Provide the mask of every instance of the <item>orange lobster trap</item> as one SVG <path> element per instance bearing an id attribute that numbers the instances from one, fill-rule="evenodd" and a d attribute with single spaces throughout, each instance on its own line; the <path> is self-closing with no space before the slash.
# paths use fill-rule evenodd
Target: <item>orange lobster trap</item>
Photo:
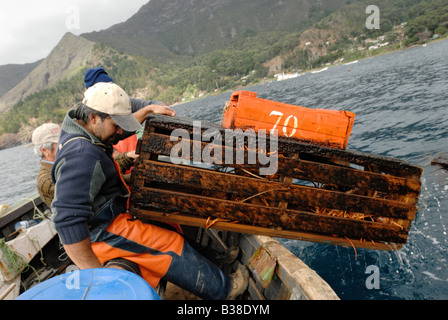
<path id="1" fill-rule="evenodd" d="M 275 152 L 265 146 L 271 146 L 271 141 L 257 144 L 257 152 L 277 156 L 275 173 L 260 174 L 264 163 L 247 161 L 252 148 L 238 146 L 235 137 L 240 130 L 229 130 L 216 124 L 201 121 L 201 128 L 195 128 L 195 120 L 186 118 L 151 115 L 147 119 L 143 136 L 138 144 L 137 151 L 140 155 L 132 172 L 131 185 L 130 213 L 138 218 L 243 233 L 247 233 L 347 246 L 383 250 L 398 250 L 407 240 L 408 232 L 415 217 L 421 185 L 422 168 L 396 159 L 303 142 L 298 139 L 279 137 Z M 239 150 L 244 152 L 243 163 L 223 163 L 218 161 L 212 165 L 205 163 L 204 155 L 215 160 L 228 152 L 235 156 Z M 184 137 L 176 136 L 175 132 L 182 132 Z M 229 139 L 225 136 L 230 133 L 234 136 Z M 179 153 L 181 144 L 185 152 Z M 215 139 L 219 134 L 224 138 Z"/>

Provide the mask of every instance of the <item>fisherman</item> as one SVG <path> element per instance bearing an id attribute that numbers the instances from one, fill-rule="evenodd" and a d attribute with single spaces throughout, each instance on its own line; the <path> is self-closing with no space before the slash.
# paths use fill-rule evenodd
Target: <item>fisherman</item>
<path id="1" fill-rule="evenodd" d="M 34 153 L 41 158 L 41 164 L 37 179 L 37 189 L 42 200 L 45 203 L 50 207 L 54 196 L 54 184 L 51 175 L 52 168 L 55 158 L 60 130 L 60 126 L 53 123 L 49 123 L 36 128 L 32 137 L 32 145 L 34 145 Z M 147 114 L 154 113 L 159 113 L 172 116 L 175 116 L 175 111 L 165 105 L 167 104 L 148 100 L 144 100 L 131 98 L 132 109 L 139 121 L 143 122 Z M 125 181 L 129 183 L 130 174 L 126 174 L 133 165 L 135 160 L 139 156 L 131 149 L 122 151 L 113 155 L 118 165 Z M 113 83 L 113 80 L 103 68 L 94 68 L 86 71 L 84 80 L 86 89 L 98 82 L 108 82 Z M 128 261 L 121 259 L 113 259 L 107 262 L 107 267 L 119 267 L 140 275 L 138 266 Z"/>
<path id="2" fill-rule="evenodd" d="M 233 299 L 246 290 L 248 282 L 248 271 L 242 268 L 230 276 L 225 275 L 220 269 L 195 251 L 179 233 L 136 220 L 126 212 L 126 204 L 130 194 L 128 187 L 121 178 L 112 156 L 112 142 L 126 131 L 131 133 L 142 127 L 131 112 L 130 97 L 115 83 L 98 83 L 86 90 L 83 101 L 67 113 L 63 123 L 55 162 L 52 172 L 52 177 L 55 182 L 55 197 L 52 205 L 55 226 L 65 250 L 74 263 L 81 269 L 102 267 L 105 262 L 115 258 L 123 258 L 138 264 L 143 277 L 154 289 L 162 278 L 204 299 Z"/>
<path id="3" fill-rule="evenodd" d="M 119 141 L 114 146 L 115 151 L 114 156 L 127 182 L 129 182 L 130 169 L 133 163 L 138 156 L 135 152 L 137 141 L 136 135 L 134 134 L 124 139 Z M 175 116 L 175 111 L 169 107 L 166 103 L 159 101 L 137 99 L 135 98 L 130 98 L 131 101 L 132 111 L 136 113 L 134 115 L 141 124 L 149 114 L 153 113 L 162 114 L 170 116 Z M 105 69 L 100 67 L 88 69 L 85 74 L 84 81 L 86 90 L 93 85 L 100 82 L 107 83 L 114 83 L 114 81 L 105 70 Z"/>
<path id="4" fill-rule="evenodd" d="M 38 192 L 43 202 L 50 206 L 54 195 L 54 185 L 51 178 L 51 170 L 56 156 L 57 146 L 61 129 L 59 125 L 54 123 L 47 123 L 40 126 L 33 131 L 32 138 L 32 144 L 34 147 L 34 154 L 40 158 L 40 168 L 38 174 L 36 183 Z"/>
<path id="5" fill-rule="evenodd" d="M 224 262 L 229 263 L 233 262 L 236 258 L 239 252 L 239 247 L 232 246 L 223 253 L 195 241 L 196 235 L 196 229 L 188 226 L 180 226 L 179 224 L 156 221 L 153 220 L 149 222 L 160 227 L 171 229 L 181 233 L 187 240 L 192 247 L 202 255 L 206 257 L 210 260 L 216 263 L 220 263 Z M 127 138 L 119 141 L 114 146 L 114 151 L 113 155 L 120 168 L 120 170 L 126 183 L 130 183 L 130 175 L 133 164 L 138 155 L 136 155 L 135 151 L 137 143 L 137 135 L 135 134 Z M 143 100 L 134 98 L 130 98 L 131 102 L 132 110 L 137 119 L 141 123 L 145 120 L 147 115 L 153 113 L 171 116 L 175 116 L 175 111 L 168 107 L 165 102 L 149 100 Z M 86 71 L 84 81 L 86 89 L 99 82 L 110 83 L 115 83 L 103 67 L 97 67 Z M 115 260 L 108 264 L 117 263 Z M 127 266 L 130 263 L 126 262 Z"/>

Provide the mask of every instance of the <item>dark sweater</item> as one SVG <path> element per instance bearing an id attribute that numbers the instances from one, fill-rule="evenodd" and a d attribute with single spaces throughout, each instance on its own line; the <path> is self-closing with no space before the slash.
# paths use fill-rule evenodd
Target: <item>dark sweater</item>
<path id="1" fill-rule="evenodd" d="M 55 183 L 55 196 L 52 205 L 55 226 L 63 244 L 71 244 L 79 242 L 89 237 L 88 220 L 107 202 L 114 197 L 129 197 L 129 191 L 120 178 L 112 159 L 112 147 L 104 145 L 101 141 L 73 120 L 74 114 L 72 109 L 67 114 L 63 123 L 55 162 L 52 171 L 52 178 Z"/>

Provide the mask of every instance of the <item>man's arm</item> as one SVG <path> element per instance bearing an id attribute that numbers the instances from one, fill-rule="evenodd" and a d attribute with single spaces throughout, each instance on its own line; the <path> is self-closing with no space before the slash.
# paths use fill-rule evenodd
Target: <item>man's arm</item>
<path id="1" fill-rule="evenodd" d="M 98 259 L 93 252 L 91 248 L 91 243 L 89 238 L 76 243 L 68 245 L 64 245 L 64 249 L 72 261 L 78 267 L 81 269 L 96 268 L 101 268 L 102 266 Z"/>
<path id="2" fill-rule="evenodd" d="M 169 107 L 168 106 L 151 104 L 144 107 L 133 113 L 134 117 L 140 122 L 138 123 L 143 123 L 148 115 L 152 113 L 161 114 L 171 116 L 175 116 L 175 111 Z"/>
<path id="3" fill-rule="evenodd" d="M 175 116 L 175 111 L 170 108 L 166 103 L 158 101 L 146 100 L 131 98 L 131 107 L 134 117 L 141 123 L 143 123 L 148 115 L 152 113 L 161 114 L 172 116 Z"/>
<path id="4" fill-rule="evenodd" d="M 166 106 L 168 105 L 164 102 L 151 100 L 147 100 L 132 98 L 130 98 L 131 104 L 132 113 L 133 113 L 149 105 L 159 105 Z"/>
<path id="5" fill-rule="evenodd" d="M 164 103 L 156 104 L 148 104 L 150 101 L 143 100 L 131 98 L 131 105 L 133 114 L 139 123 L 143 124 L 149 114 L 153 113 L 167 115 L 171 116 L 175 116 L 176 112 Z M 136 132 L 130 132 L 124 131 L 123 135 L 118 135 L 113 142 L 114 145 L 130 136 Z"/>

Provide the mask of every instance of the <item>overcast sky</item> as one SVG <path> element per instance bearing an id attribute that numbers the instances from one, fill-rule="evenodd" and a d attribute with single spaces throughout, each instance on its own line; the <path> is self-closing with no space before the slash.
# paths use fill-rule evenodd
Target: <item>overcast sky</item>
<path id="1" fill-rule="evenodd" d="M 66 32 L 70 32 L 76 35 L 88 32 L 106 29 L 115 24 L 126 21 L 150 0 L 1 0 L 0 7 L 0 65 L 15 63 L 19 64 L 30 63 L 46 57 L 57 44 Z"/>

